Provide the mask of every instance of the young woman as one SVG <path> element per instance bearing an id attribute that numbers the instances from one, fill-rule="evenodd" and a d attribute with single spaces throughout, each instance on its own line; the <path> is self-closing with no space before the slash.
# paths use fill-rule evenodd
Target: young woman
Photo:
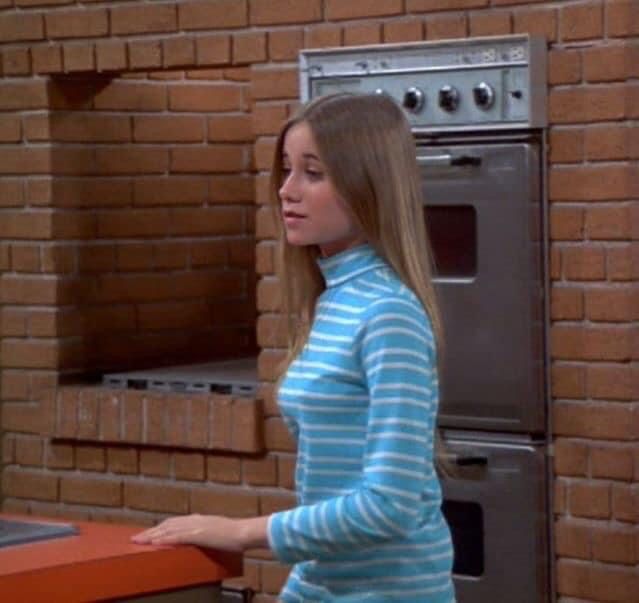
<path id="1" fill-rule="evenodd" d="M 284 602 L 359 602 L 408 601 L 438 603 L 454 602 L 451 572 L 453 554 L 449 530 L 441 512 L 441 491 L 435 467 L 435 440 L 438 399 L 437 356 L 440 322 L 430 278 L 430 260 L 423 221 L 421 189 L 414 142 L 407 122 L 398 106 L 384 95 L 337 94 L 314 100 L 284 126 L 278 139 L 272 174 L 273 194 L 281 221 L 282 279 L 290 345 L 286 372 L 279 382 L 278 399 L 284 417 L 299 447 L 295 474 L 299 506 L 292 510 L 245 520 L 205 516 L 172 518 L 136 537 L 137 542 L 167 543 L 184 542 L 232 550 L 268 545 L 280 561 L 296 564 L 279 598 Z"/>

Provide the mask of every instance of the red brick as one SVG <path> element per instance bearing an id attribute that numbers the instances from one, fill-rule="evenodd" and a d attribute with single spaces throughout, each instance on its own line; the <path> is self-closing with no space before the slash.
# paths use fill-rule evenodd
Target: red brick
<path id="1" fill-rule="evenodd" d="M 123 70 L 127 68 L 127 51 L 125 42 L 118 40 L 101 41 L 96 43 L 96 67 L 98 72 L 102 71 L 117 70 Z"/>
<path id="2" fill-rule="evenodd" d="M 549 196 L 554 201 L 593 201 L 627 199 L 633 197 L 632 174 L 629 166 L 623 165 L 588 165 L 575 167 L 554 167 L 550 169 L 549 184 Z"/>
<path id="3" fill-rule="evenodd" d="M 591 452 L 591 465 L 592 477 L 617 480 L 632 481 L 633 477 L 633 454 L 631 449 L 618 446 L 594 447 Z"/>
<path id="4" fill-rule="evenodd" d="M 45 14 L 46 33 L 48 38 L 82 38 L 107 35 L 109 29 L 107 9 L 98 9 L 92 10 L 83 8 L 75 10 L 52 11 Z"/>
<path id="5" fill-rule="evenodd" d="M 22 180 L 18 179 L 13 179 L 3 178 L 0 182 L 0 207 L 18 207 L 24 205 L 24 189 Z M 19 123 L 17 123 L 18 127 L 19 130 Z"/>
<path id="6" fill-rule="evenodd" d="M 300 50 L 304 44 L 303 42 L 304 34 L 302 29 L 291 29 L 269 32 L 268 37 L 268 55 L 271 60 L 278 61 L 296 61 Z"/>
<path id="7" fill-rule="evenodd" d="M 71 469 L 75 466 L 74 453 L 74 448 L 72 445 L 59 443 L 52 441 L 47 442 L 45 464 L 48 468 L 55 469 Z"/>
<path id="8" fill-rule="evenodd" d="M 548 54 L 548 78 L 549 84 L 564 84 L 580 82 L 582 77 L 582 70 L 581 53 L 576 50 L 555 49 L 557 50 L 551 50 Z"/>
<path id="9" fill-rule="evenodd" d="M 145 115 L 134 117 L 133 126 L 134 140 L 140 142 L 199 142 L 204 140 L 204 127 L 205 123 L 203 117 L 197 116 L 172 115 L 170 116 L 155 116 Z"/>
<path id="10" fill-rule="evenodd" d="M 19 272 L 39 272 L 40 262 L 39 256 L 40 254 L 39 246 L 27 244 L 27 245 L 15 244 L 11 246 L 11 266 L 14 271 Z"/>
<path id="11" fill-rule="evenodd" d="M 570 437 L 586 437 L 584 438 L 630 441 L 637 437 L 636 421 L 631 408 L 624 404 L 589 402 L 585 403 L 581 402 L 555 401 L 553 406 L 554 428 L 555 434 Z"/>
<path id="12" fill-rule="evenodd" d="M 630 148 L 634 137 L 639 135 L 639 129 L 625 125 L 604 124 L 606 125 L 586 127 L 583 131 L 584 135 L 585 157 L 589 160 L 613 160 L 617 159 L 622 160 L 628 158 L 631 154 Z"/>
<path id="13" fill-rule="evenodd" d="M 2 55 L 2 72 L 5 76 L 12 75 L 28 75 L 31 70 L 31 62 L 29 50 L 26 48 L 13 48 L 11 49 L 5 49 Z"/>
<path id="14" fill-rule="evenodd" d="M 258 452 L 262 450 L 264 446 L 262 429 L 263 417 L 262 405 L 259 400 L 237 398 L 233 401 L 232 410 L 232 425 L 231 446 L 233 450 L 244 452 Z"/>
<path id="15" fill-rule="evenodd" d="M 564 476 L 587 476 L 588 471 L 589 449 L 587 445 L 581 442 L 560 438 L 556 440 L 554 447 L 554 467 L 556 474 Z"/>
<path id="16" fill-rule="evenodd" d="M 406 7 L 406 12 L 418 12 L 443 11 L 457 9 L 478 8 L 488 6 L 488 0 L 407 0 Z"/>
<path id="17" fill-rule="evenodd" d="M 199 177 L 160 177 L 156 178 L 137 178 L 134 185 L 134 204 L 140 206 L 189 205 L 199 205 L 207 200 L 208 190 L 207 179 Z M 154 129 L 152 121 L 140 124 L 139 131 L 136 124 L 136 132 L 141 131 L 142 136 L 151 135 Z M 194 124 L 189 116 L 184 126 L 193 126 Z M 179 117 L 176 125 L 181 122 Z M 168 138 L 170 133 L 163 136 Z M 161 131 L 162 125 L 157 129 Z"/>
<path id="18" fill-rule="evenodd" d="M 278 455 L 277 459 L 278 465 L 278 483 L 279 487 L 294 490 L 295 486 L 295 481 L 294 477 L 296 464 L 296 460 L 294 456 Z"/>
<path id="19" fill-rule="evenodd" d="M 208 0 L 204 2 L 183 2 L 178 5 L 179 25 L 180 29 L 208 29 L 241 27 L 247 25 L 248 20 L 246 0 Z"/>
<path id="20" fill-rule="evenodd" d="M 579 241 L 583 239 L 584 231 L 584 211 L 581 207 L 553 204 L 550 211 L 550 238 L 554 241 Z"/>
<path id="21" fill-rule="evenodd" d="M 277 238 L 278 228 L 277 221 L 277 217 L 272 207 L 266 206 L 258 208 L 256 215 L 256 237 L 259 239 L 273 239 Z"/>
<path id="22" fill-rule="evenodd" d="M 593 122 L 608 120 L 616 120 L 624 118 L 627 112 L 626 100 L 629 89 L 619 83 L 606 86 L 587 86 L 578 88 L 560 89 L 551 90 L 549 96 L 549 122 L 554 123 L 570 123 Z"/>
<path id="23" fill-rule="evenodd" d="M 242 474 L 244 483 L 256 486 L 277 486 L 277 466 L 276 457 L 272 456 L 268 456 L 264 458 L 255 460 L 246 459 L 242 461 Z"/>
<path id="24" fill-rule="evenodd" d="M 551 316 L 552 320 L 581 320 L 584 316 L 584 301 L 582 288 L 576 287 L 567 287 L 553 286 L 551 293 Z"/>
<path id="25" fill-rule="evenodd" d="M 50 501 L 55 501 L 58 497 L 58 477 L 52 474 L 44 473 L 36 471 L 30 471 L 9 469 L 5 469 L 2 476 L 2 491 L 5 496 Z"/>
<path id="26" fill-rule="evenodd" d="M 41 45 L 32 47 L 31 52 L 34 73 L 58 73 L 62 71 L 62 46 L 53 44 Z"/>
<path id="27" fill-rule="evenodd" d="M 238 110 L 242 108 L 242 86 L 230 84 L 198 84 L 194 85 L 187 84 L 169 88 L 169 109 L 175 111 L 203 112 L 216 111 L 227 111 Z"/>
<path id="28" fill-rule="evenodd" d="M 343 42 L 344 46 L 355 46 L 373 44 L 377 44 L 381 42 L 381 25 L 378 23 L 357 23 L 344 26 L 343 33 Z"/>
<path id="29" fill-rule="evenodd" d="M 638 287 L 618 286 L 613 287 L 607 286 L 602 287 L 590 288 L 586 290 L 585 301 L 586 299 L 586 314 L 587 318 L 593 321 L 624 322 L 631 322 L 639 318 L 639 291 Z"/>
<path id="30" fill-rule="evenodd" d="M 295 68 L 257 68 L 252 71 L 252 87 L 251 91 L 253 99 L 296 99 L 298 96 L 298 74 Z"/>
<path id="31" fill-rule="evenodd" d="M 516 11 L 513 16 L 513 33 L 527 33 L 531 35 L 536 35 L 544 37 L 547 41 L 552 42 L 557 41 L 557 13 L 556 9 L 534 9 L 536 10 Z"/>
<path id="32" fill-rule="evenodd" d="M 504 35 L 512 33 L 513 29 L 511 13 L 506 11 L 500 12 L 492 11 L 488 13 L 481 12 L 475 13 L 471 13 L 469 17 L 469 34 L 472 36 Z"/>
<path id="33" fill-rule="evenodd" d="M 618 81 L 623 81 L 631 75 L 631 51 L 629 46 L 624 44 L 619 44 L 612 46 L 602 46 L 584 49 L 583 54 L 583 63 L 584 79 L 589 82 Z"/>
<path id="34" fill-rule="evenodd" d="M 342 44 L 342 27 L 331 24 L 319 24 L 321 25 L 307 27 L 304 31 L 304 48 L 323 48 L 339 46 Z"/>
<path id="35" fill-rule="evenodd" d="M 320 0 L 307 0 L 303 1 L 295 0 L 249 0 L 249 11 L 250 23 L 254 25 L 287 24 L 287 23 L 296 24 L 322 20 L 322 4 Z"/>
<path id="36" fill-rule="evenodd" d="M 242 63 L 246 63 L 250 64 L 265 61 L 267 57 L 266 33 L 262 32 L 257 32 L 249 31 L 240 33 L 234 34 L 232 40 L 232 55 L 234 64 Z"/>
<path id="37" fill-rule="evenodd" d="M 171 171 L 177 173 L 217 173 L 241 171 L 246 168 L 247 154 L 241 145 L 217 144 L 204 147 L 178 148 L 173 149 L 171 153 Z"/>
<path id="38" fill-rule="evenodd" d="M 160 68 L 162 65 L 162 48 L 159 40 L 136 40 L 127 43 L 129 62 L 130 69 L 145 69 Z"/>
<path id="39" fill-rule="evenodd" d="M 29 277 L 4 275 L 0 277 L 0 300 L 2 303 L 22 305 L 25 304 L 55 304 L 57 295 L 57 284 L 50 280 L 43 280 L 37 277 Z"/>
<path id="40" fill-rule="evenodd" d="M 55 113 L 50 116 L 50 129 L 52 140 L 62 142 L 128 142 L 131 138 L 131 128 L 129 118 L 124 116 L 115 116 L 80 114 L 70 116 L 67 114 Z"/>
<path id="41" fill-rule="evenodd" d="M 106 456 L 104 448 L 98 446 L 84 445 L 78 445 L 75 450 L 76 468 L 80 470 L 102 472 L 104 472 L 106 465 Z"/>
<path id="42" fill-rule="evenodd" d="M 403 12 L 402 0 L 365 0 L 358 2 L 352 2 L 348 3 L 340 0 L 326 0 L 325 5 L 325 19 L 329 21 L 398 15 Z"/>
<path id="43" fill-rule="evenodd" d="M 611 0 L 605 4 L 606 16 L 606 23 L 607 33 L 609 37 L 621 37 L 628 36 L 639 33 L 639 10 L 635 0 Z"/>
<path id="44" fill-rule="evenodd" d="M 594 399 L 604 399 L 609 400 L 632 401 L 639 398 L 639 375 L 636 368 L 631 365 L 621 364 L 604 364 L 598 363 L 587 367 L 587 388 L 588 396 Z"/>
<path id="45" fill-rule="evenodd" d="M 140 451 L 140 456 L 139 460 L 140 464 L 140 472 L 145 475 L 157 477 L 168 477 L 170 474 L 170 456 L 168 452 L 156 450 L 146 450 L 144 449 Z"/>
<path id="46" fill-rule="evenodd" d="M 277 594 L 281 591 L 285 584 L 291 569 L 289 566 L 283 566 L 279 564 L 262 564 L 261 569 L 261 578 L 262 588 L 266 593 Z"/>
<path id="47" fill-rule="evenodd" d="M 609 247 L 606 252 L 606 274 L 609 280 L 619 281 L 632 280 L 639 277 L 639 244 L 632 243 L 630 244 L 622 244 L 613 247 Z"/>
<path id="48" fill-rule="evenodd" d="M 122 503 L 122 485 L 119 479 L 99 479 L 82 476 L 75 477 L 67 476 L 61 478 L 60 485 L 60 498 L 63 502 L 72 503 L 105 506 L 120 506 Z"/>
<path id="49" fill-rule="evenodd" d="M 0 333 L 5 337 L 23 337 L 27 335 L 27 312 L 10 308 L 5 308 L 0 311 Z"/>
<path id="50" fill-rule="evenodd" d="M 7 42 L 33 40 L 39 40 L 44 38 L 44 25 L 42 15 L 38 13 L 30 13 L 20 12 L 15 13 L 0 15 L 0 41 Z"/>
<path id="51" fill-rule="evenodd" d="M 210 447 L 216 449 L 231 449 L 232 421 L 232 399 L 222 396 L 215 396 L 211 398 L 209 410 L 210 432 Z"/>
<path id="52" fill-rule="evenodd" d="M 65 44 L 62 49 L 63 53 L 63 63 L 65 72 L 72 72 L 93 71 L 95 68 L 95 50 L 93 44 L 81 43 L 73 43 L 69 44 Z"/>
<path id="53" fill-rule="evenodd" d="M 195 489 L 191 490 L 191 498 L 190 503 L 192 512 L 216 515 L 223 514 L 230 517 L 255 517 L 258 513 L 258 496 L 253 492 L 230 487 L 213 489 L 210 484 L 203 489 Z"/>
<path id="54" fill-rule="evenodd" d="M 165 89 L 156 85 L 121 81 L 116 80 L 110 83 L 101 90 L 97 92 L 94 98 L 95 109 L 117 111 L 161 111 L 167 109 L 167 95 Z"/>
<path id="55" fill-rule="evenodd" d="M 613 515 L 615 519 L 622 522 L 637 523 L 639 520 L 639 490 L 636 485 L 631 485 L 612 483 L 612 497 Z"/>
<path id="56" fill-rule="evenodd" d="M 186 489 L 173 486 L 166 484 L 156 484 L 136 482 L 125 482 L 124 487 L 124 504 L 130 508 L 156 512 L 184 514 L 188 513 L 189 509 L 189 495 Z"/>
<path id="57" fill-rule="evenodd" d="M 231 59 L 231 37 L 227 35 L 210 35 L 196 38 L 196 52 L 198 65 L 221 65 L 230 63 Z"/>
<path id="58" fill-rule="evenodd" d="M 467 36 L 468 28 L 467 17 L 464 15 L 456 15 L 452 16 L 429 17 L 426 23 L 426 38 L 429 40 L 434 40 L 456 38 L 463 38 Z"/>
<path id="59" fill-rule="evenodd" d="M 135 448 L 115 447 L 109 447 L 107 450 L 107 461 L 108 471 L 119 474 L 138 474 L 138 452 Z"/>
<path id="60" fill-rule="evenodd" d="M 57 368 L 59 360 L 59 349 L 57 343 L 44 340 L 10 340 L 6 339 L 0 345 L 0 364 L 6 367 L 17 368 L 46 369 L 53 369 Z"/>
<path id="61" fill-rule="evenodd" d="M 607 204 L 609 205 L 588 208 L 585 213 L 585 234 L 589 240 L 626 240 L 631 239 L 633 235 L 634 221 L 632 207 L 628 204 Z"/>
<path id="62" fill-rule="evenodd" d="M 216 455 L 207 456 L 206 464 L 207 470 L 207 479 L 212 482 L 231 483 L 239 484 L 241 480 L 241 460 L 236 457 L 228 457 Z"/>
<path id="63" fill-rule="evenodd" d="M 564 276 L 570 280 L 597 280 L 602 279 L 605 275 L 605 256 L 604 249 L 599 247 L 571 246 L 563 249 L 562 254 Z"/>
<path id="64" fill-rule="evenodd" d="M 606 519 L 610 517 L 611 513 L 611 496 L 610 485 L 606 483 L 594 482 L 575 482 L 570 485 L 568 495 L 570 512 L 574 516 L 591 518 Z"/>
<path id="65" fill-rule="evenodd" d="M 196 63 L 195 52 L 195 39 L 181 36 L 177 38 L 171 38 L 163 41 L 162 45 L 163 67 L 170 68 L 180 66 L 191 66 Z"/>
<path id="66" fill-rule="evenodd" d="M 177 30 L 177 14 L 175 6 L 171 4 L 158 4 L 154 5 L 134 6 L 117 6 L 110 9 L 111 17 L 111 33 L 116 35 L 139 33 L 164 32 L 172 32 Z"/>
<path id="67" fill-rule="evenodd" d="M 14 82 L 10 83 L 2 82 L 0 85 L 0 110 L 16 110 L 39 109 L 44 108 L 47 104 L 47 94 L 45 86 L 40 82 Z"/>
<path id="68" fill-rule="evenodd" d="M 43 439 L 37 436 L 16 436 L 15 441 L 15 462 L 22 466 L 42 466 L 43 462 Z"/>
<path id="69" fill-rule="evenodd" d="M 604 527 L 593 530 L 592 537 L 593 555 L 596 560 L 609 563 L 615 563 L 633 565 L 637 563 L 638 555 L 636 545 L 636 530 L 625 527 Z"/>
<path id="70" fill-rule="evenodd" d="M 233 115 L 223 115 L 210 117 L 208 121 L 208 139 L 213 142 L 236 142 L 249 141 L 253 140 L 253 135 L 251 125 L 251 116 L 248 114 L 235 114 Z"/>
<path id="71" fill-rule="evenodd" d="M 260 496 L 260 514 L 265 515 L 294 508 L 297 504 L 296 498 L 294 494 L 290 492 L 286 493 L 277 493 L 263 492 Z"/>
<path id="72" fill-rule="evenodd" d="M 215 203 L 254 202 L 254 180 L 252 176 L 248 175 L 216 175 L 209 178 L 210 188 L 209 192 L 210 196 L 209 201 Z"/>
<path id="73" fill-rule="evenodd" d="M 285 424 L 281 418 L 277 417 L 267 418 L 264 424 L 266 444 L 266 448 L 272 451 L 295 452 L 296 445 Z"/>
<path id="74" fill-rule="evenodd" d="M 174 470 L 175 478 L 180 480 L 201 481 L 205 479 L 205 465 L 203 453 L 180 453 L 176 452 L 174 455 Z"/>
<path id="75" fill-rule="evenodd" d="M 575 522 L 574 520 L 560 520 L 554 524 L 555 546 L 556 552 L 559 556 L 583 559 L 592 559 L 591 531 L 590 526 Z"/>
<path id="76" fill-rule="evenodd" d="M 126 146 L 128 147 L 97 148 L 95 152 L 96 171 L 103 175 L 138 174 L 144 173 L 149 174 L 166 172 L 168 168 L 168 150 L 161 147 L 146 147 L 142 149 Z"/>
<path id="77" fill-rule="evenodd" d="M 562 6 L 560 16 L 560 36 L 563 41 L 588 39 L 601 37 L 603 33 L 603 8 L 601 2 L 585 2 L 563 7 Z"/>

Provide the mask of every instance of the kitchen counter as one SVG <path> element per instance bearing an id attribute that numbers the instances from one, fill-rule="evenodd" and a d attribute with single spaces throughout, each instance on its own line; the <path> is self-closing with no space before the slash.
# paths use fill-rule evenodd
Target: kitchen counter
<path id="1" fill-rule="evenodd" d="M 130 542 L 130 537 L 145 528 L 136 526 L 72 521 L 79 534 L 0 548 L 0 600 L 15 603 L 74 603 L 115 599 L 119 601 L 169 602 L 206 600 L 214 602 L 219 594 L 221 580 L 242 574 L 242 555 L 198 548 L 194 546 L 161 546 L 139 545 Z M 0 515 L 4 519 L 52 523 L 56 520 L 26 516 Z"/>

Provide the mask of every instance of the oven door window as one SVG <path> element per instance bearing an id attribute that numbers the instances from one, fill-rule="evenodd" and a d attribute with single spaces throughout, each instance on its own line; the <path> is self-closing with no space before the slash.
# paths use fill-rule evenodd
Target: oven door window
<path id="1" fill-rule="evenodd" d="M 465 502 L 450 500 L 443 500 L 442 510 L 450 528 L 454 550 L 454 557 L 453 574 L 472 577 L 480 577 L 484 572 L 484 528 L 483 511 L 479 504 L 472 502 Z"/>
<path id="2" fill-rule="evenodd" d="M 475 207 L 468 205 L 425 205 L 424 210 L 424 218 L 433 256 L 434 272 L 434 278 L 475 278 L 477 271 L 477 223 Z"/>

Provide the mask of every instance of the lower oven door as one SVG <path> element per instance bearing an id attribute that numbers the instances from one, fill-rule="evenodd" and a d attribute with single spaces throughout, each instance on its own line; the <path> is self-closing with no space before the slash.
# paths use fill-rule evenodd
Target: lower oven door
<path id="1" fill-rule="evenodd" d="M 453 461 L 456 477 L 445 477 L 442 481 L 444 500 L 443 509 L 451 530 L 455 554 L 453 573 L 458 603 L 545 603 L 550 601 L 549 584 L 548 516 L 546 490 L 546 451 L 543 445 L 519 444 L 496 441 L 464 439 L 457 437 L 445 436 L 448 454 Z"/>
<path id="2" fill-rule="evenodd" d="M 524 433 L 543 433 L 545 426 L 544 403 L 544 310 L 543 257 L 540 148 L 534 141 L 459 143 L 447 145 L 417 145 L 425 201 L 424 214 L 435 263 L 434 279 L 444 323 L 444 336 L 439 423 L 449 428 Z"/>

